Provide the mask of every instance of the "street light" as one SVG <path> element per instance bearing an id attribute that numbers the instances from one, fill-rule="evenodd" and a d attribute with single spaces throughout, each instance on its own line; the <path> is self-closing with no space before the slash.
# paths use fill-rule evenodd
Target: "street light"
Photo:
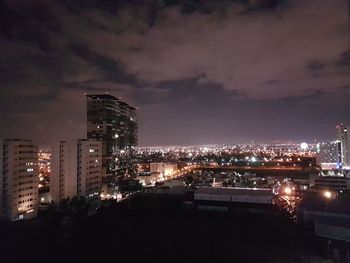
<path id="1" fill-rule="evenodd" d="M 324 198 L 325 196 L 328 200 L 329 199 L 332 197 L 332 193 L 329 191 L 324 191 L 323 196 L 324 194 Z"/>
<path id="2" fill-rule="evenodd" d="M 290 195 L 292 193 L 292 189 L 289 187 L 285 187 L 284 192 L 285 194 Z"/>

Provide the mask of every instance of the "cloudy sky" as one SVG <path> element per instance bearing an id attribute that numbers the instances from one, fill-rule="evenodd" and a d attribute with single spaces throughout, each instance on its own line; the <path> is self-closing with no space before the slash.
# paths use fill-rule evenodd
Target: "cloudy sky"
<path id="1" fill-rule="evenodd" d="M 350 60 L 348 0 L 122 0 L 0 0 L 0 137 L 11 138 L 15 137 L 32 138 L 40 144 L 46 144 L 70 137 L 85 137 L 86 103 L 83 93 L 103 93 L 107 91 L 139 107 L 139 145 L 176 145 L 218 143 L 270 142 L 287 140 L 311 142 L 316 139 L 325 140 L 333 139 L 335 125 L 339 122 L 350 123 Z"/>

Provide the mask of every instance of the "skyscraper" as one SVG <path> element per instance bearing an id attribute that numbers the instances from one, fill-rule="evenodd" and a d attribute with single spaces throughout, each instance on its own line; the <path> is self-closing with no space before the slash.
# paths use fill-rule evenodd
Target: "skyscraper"
<path id="1" fill-rule="evenodd" d="M 85 198 L 92 208 L 97 208 L 99 205 L 101 191 L 102 171 L 102 142 L 95 140 L 80 139 L 78 140 L 72 140 L 62 141 L 58 144 L 52 146 L 51 149 L 52 156 L 51 161 L 51 170 L 50 191 L 52 200 L 57 203 L 61 202 L 63 199 L 72 198 L 76 196 Z"/>
<path id="2" fill-rule="evenodd" d="M 102 141 L 103 163 L 104 176 L 109 177 L 117 174 L 117 165 L 118 157 L 120 152 L 130 151 L 138 144 L 137 135 L 137 117 L 136 113 L 137 109 L 118 98 L 108 94 L 98 94 L 94 95 L 86 95 L 87 99 L 87 138 Z"/>
<path id="3" fill-rule="evenodd" d="M 317 143 L 316 151 L 317 149 L 316 160 L 318 165 L 325 169 L 331 169 L 340 168 L 342 163 L 341 160 L 341 145 L 340 141 L 336 140 L 338 141 L 328 142 L 321 142 Z"/>
<path id="4" fill-rule="evenodd" d="M 341 163 L 346 166 L 350 165 L 350 142 L 349 138 L 350 136 L 349 132 L 349 128 L 343 125 L 344 124 L 340 124 L 336 126 L 337 138 L 338 141 L 340 141 L 341 147 L 340 145 L 341 150 L 340 148 Z"/>
<path id="5" fill-rule="evenodd" d="M 37 213 L 38 203 L 38 152 L 37 147 L 31 140 L 14 139 L 11 139 L 0 142 L 0 173 L 0 217 L 11 221 L 35 217 Z"/>

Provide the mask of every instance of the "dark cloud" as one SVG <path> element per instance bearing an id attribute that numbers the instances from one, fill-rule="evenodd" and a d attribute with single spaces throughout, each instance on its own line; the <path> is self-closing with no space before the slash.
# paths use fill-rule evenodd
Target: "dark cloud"
<path id="1" fill-rule="evenodd" d="M 0 101 L 2 136 L 32 137 L 44 143 L 72 136 L 85 136 L 85 103 L 84 92 L 109 92 L 123 98 L 140 107 L 140 144 L 184 144 L 214 142 L 234 142 L 256 140 L 331 138 L 334 124 L 339 121 L 350 122 L 348 106 L 350 75 L 350 62 L 346 0 L 299 0 L 295 1 L 279 0 L 152 0 L 148 1 L 126 0 L 84 0 L 9 0 L 0 2 L 0 41 L 2 53 L 0 60 Z"/>
<path id="2" fill-rule="evenodd" d="M 350 51 L 349 51 L 342 53 L 340 56 L 339 60 L 337 62 L 337 66 L 342 67 L 348 67 L 348 71 L 350 67 Z"/>
<path id="3" fill-rule="evenodd" d="M 325 68 L 324 64 L 320 63 L 322 62 L 316 61 L 311 61 L 307 64 L 307 68 L 312 71 L 320 71 Z"/>

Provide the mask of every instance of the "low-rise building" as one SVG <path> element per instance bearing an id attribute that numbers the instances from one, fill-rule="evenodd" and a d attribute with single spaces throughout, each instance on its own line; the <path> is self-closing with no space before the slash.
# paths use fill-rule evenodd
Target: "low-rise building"
<path id="1" fill-rule="evenodd" d="M 194 193 L 194 199 L 195 205 L 197 209 L 220 210 L 229 210 L 236 207 L 247 208 L 270 208 L 272 205 L 272 199 L 273 195 L 271 189 L 253 188 L 246 188 L 224 187 L 220 188 L 204 187 L 199 187 Z"/>
<path id="2" fill-rule="evenodd" d="M 317 176 L 319 177 L 312 178 L 310 181 L 310 186 L 316 189 L 324 190 L 341 191 L 350 190 L 350 178 L 338 176 Z"/>
<path id="3" fill-rule="evenodd" d="M 150 166 L 150 170 L 151 174 L 156 173 L 158 173 L 160 177 L 160 178 L 164 178 L 164 180 L 170 179 L 178 172 L 178 168 L 177 164 L 167 163 L 151 163 Z"/>
<path id="4" fill-rule="evenodd" d="M 298 215 L 304 226 L 314 230 L 316 235 L 320 237 L 323 242 L 326 246 L 328 256 L 334 259 L 334 262 L 349 262 L 350 258 L 350 205 L 349 207 L 350 197 L 348 193 L 339 194 L 326 190 L 322 191 L 312 192 L 304 196 L 298 208 Z"/>
<path id="5" fill-rule="evenodd" d="M 178 165 L 176 164 L 170 163 L 166 163 L 164 167 L 164 177 L 167 178 L 171 178 L 176 174 L 178 169 Z"/>
<path id="6" fill-rule="evenodd" d="M 154 186 L 156 182 L 158 182 L 160 178 L 160 173 L 156 172 L 151 173 L 149 172 L 142 172 L 144 173 L 139 173 L 137 176 L 137 180 L 144 186 Z"/>

